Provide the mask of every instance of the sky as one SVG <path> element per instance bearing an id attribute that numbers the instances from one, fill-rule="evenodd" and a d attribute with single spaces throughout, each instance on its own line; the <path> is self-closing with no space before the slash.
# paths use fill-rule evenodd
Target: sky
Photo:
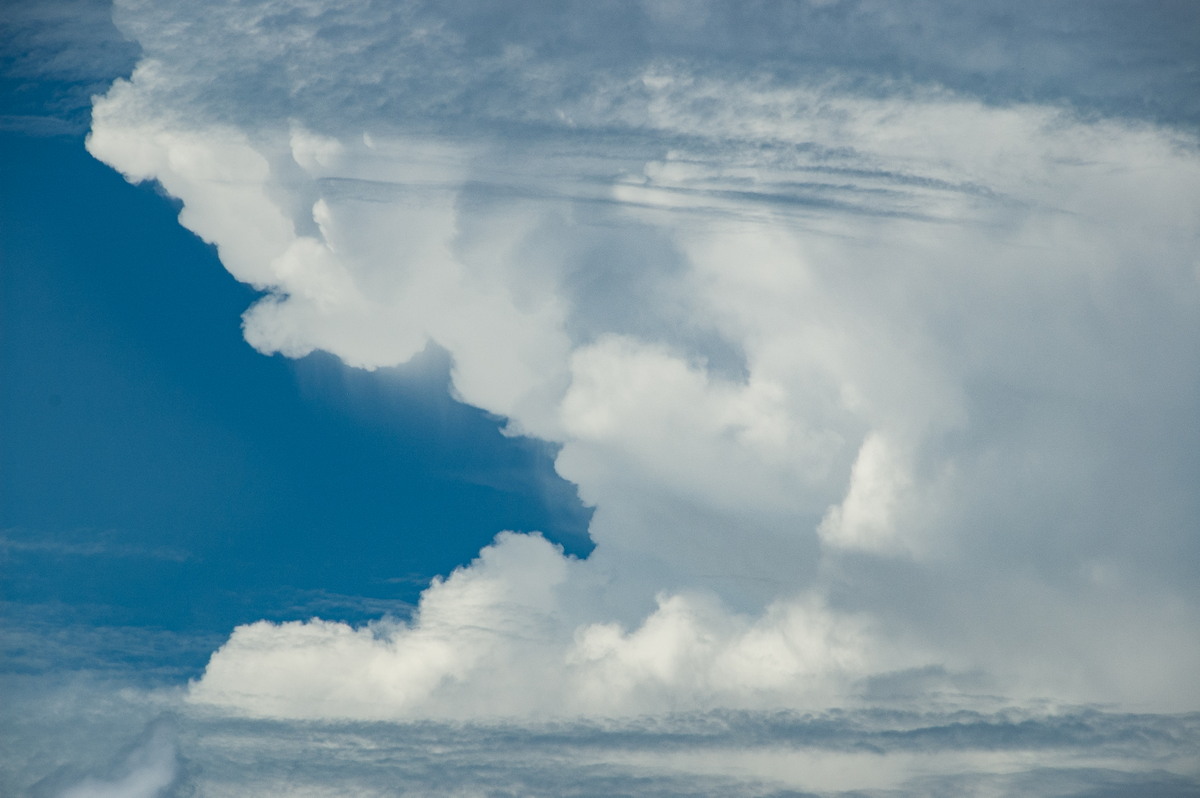
<path id="1" fill-rule="evenodd" d="M 0 793 L 31 796 L 504 795 L 1200 795 L 1200 141 L 1200 7 L 1188 2 L 610 2 L 215 2 L 8 2 L 2 21 L 0 267 L 2 271 Z"/>

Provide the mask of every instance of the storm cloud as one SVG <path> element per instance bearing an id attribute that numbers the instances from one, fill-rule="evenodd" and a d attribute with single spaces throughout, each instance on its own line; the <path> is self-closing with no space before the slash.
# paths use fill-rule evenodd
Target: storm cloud
<path id="1" fill-rule="evenodd" d="M 577 559 L 537 533 L 502 531 L 477 559 L 429 585 L 412 615 L 356 626 L 323 619 L 238 626 L 185 696 L 190 712 L 339 736 L 369 720 L 451 737 L 467 721 L 472 752 L 505 748 L 492 736 L 559 722 L 553 757 L 596 764 L 580 794 L 723 792 L 726 786 L 626 780 L 642 764 L 624 745 L 665 717 L 653 751 L 679 748 L 677 771 L 701 779 L 700 743 L 677 730 L 722 723 L 715 747 L 759 752 L 715 757 L 711 778 L 778 772 L 769 790 L 925 789 L 916 771 L 1017 792 L 1033 777 L 1080 795 L 1194 788 L 1195 755 L 1170 754 L 1160 772 L 1108 757 L 1107 729 L 1175 722 L 1197 707 L 1200 431 L 1200 163 L 1194 9 L 1188 4 L 960 4 L 637 2 L 540 4 L 318 2 L 170 4 L 119 1 L 113 19 L 142 52 L 135 71 L 95 100 L 88 150 L 132 181 L 155 181 L 181 204 L 180 223 L 213 245 L 231 276 L 263 292 L 243 318 L 246 341 L 262 352 L 298 357 L 320 349 L 364 370 L 401 365 L 434 344 L 449 355 L 454 396 L 555 447 L 555 468 L 593 509 L 590 555 Z M 876 785 L 809 781 L 766 749 L 800 739 L 832 756 L 905 763 Z M 1086 750 L 1035 772 L 1003 764 L 1007 751 Z M 1003 707 L 1108 705 L 1115 714 L 995 715 Z M 874 713 L 936 699 L 950 708 L 929 718 Z M 562 785 L 522 776 L 520 794 L 571 794 Z M 589 722 L 619 724 L 595 735 L 604 754 L 587 759 Z"/>

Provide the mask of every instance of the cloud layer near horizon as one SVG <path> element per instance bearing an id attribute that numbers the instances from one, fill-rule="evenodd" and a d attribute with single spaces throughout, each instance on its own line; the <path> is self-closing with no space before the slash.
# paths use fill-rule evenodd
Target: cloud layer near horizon
<path id="1" fill-rule="evenodd" d="M 1089 708 L 963 710 L 926 704 L 922 709 L 846 709 L 825 713 L 712 711 L 623 720 L 483 723 L 316 721 L 302 723 L 239 718 L 184 702 L 179 689 L 147 690 L 100 681 L 6 676 L 14 722 L 0 730 L 6 756 L 0 764 L 0 791 L 37 798 L 97 798 L 114 795 L 201 798 L 274 796 L 284 794 L 323 796 L 523 795 L 538 796 L 821 795 L 890 798 L 933 795 L 1195 796 L 1200 716 L 1124 714 Z M 61 724 L 66 711 L 73 723 Z"/>
<path id="2" fill-rule="evenodd" d="M 1178 710 L 1198 706 L 1200 596 L 1197 590 L 1200 373 L 1200 161 L 1193 132 L 1150 115 L 1123 114 L 1119 86 L 1064 95 L 1072 68 L 1046 69 L 1038 92 L 1020 88 L 1004 63 L 971 68 L 999 79 L 975 94 L 959 49 L 938 55 L 872 3 L 795 4 L 797 17 L 770 33 L 722 3 L 591 4 L 550 13 L 515 3 L 502 14 L 451 4 L 218 4 L 201 10 L 123 1 L 116 21 L 144 50 L 136 72 L 96 101 L 89 150 L 132 180 L 155 180 L 183 203 L 180 222 L 214 245 L 231 275 L 268 292 L 245 316 L 246 339 L 259 350 L 297 356 L 320 348 L 364 369 L 403 363 L 433 341 L 453 356 L 453 388 L 464 401 L 506 418 L 509 430 L 560 444 L 556 467 L 594 507 L 592 556 L 575 561 L 538 536 L 504 533 L 473 562 L 428 588 L 412 620 L 385 619 L 362 629 L 321 621 L 239 627 L 190 691 L 193 699 L 244 713 L 288 717 L 378 718 L 640 713 L 682 709 L 834 706 L 875 691 L 987 691 Z M 837 29 L 885 42 L 914 64 L 902 81 L 873 59 L 821 56 L 820 31 Z M 1065 55 L 1031 33 L 1048 65 Z"/>

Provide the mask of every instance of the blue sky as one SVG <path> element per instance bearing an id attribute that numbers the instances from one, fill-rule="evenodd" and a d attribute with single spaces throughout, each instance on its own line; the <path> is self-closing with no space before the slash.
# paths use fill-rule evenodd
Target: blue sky
<path id="1" fill-rule="evenodd" d="M 3 270 L 2 484 L 4 748 L 0 792 L 39 796 L 326 795 L 652 795 L 1197 794 L 1200 516 L 1200 226 L 1200 16 L 1190 3 L 717 2 L 507 3 L 161 3 L 14 3 L 4 25 L 0 266 Z"/>
<path id="2" fill-rule="evenodd" d="M 430 579 L 468 560 L 501 528 L 540 529 L 583 552 L 587 516 L 569 486 L 554 477 L 545 445 L 500 436 L 495 419 L 451 400 L 445 390 L 445 358 L 433 351 L 407 371 L 367 376 L 318 353 L 299 362 L 256 355 L 240 337 L 238 316 L 257 294 L 225 278 L 210 248 L 175 223 L 176 208 L 149 187 L 132 187 L 85 153 L 80 137 L 38 137 L 9 132 L 6 137 L 5 194 L 4 504 L 6 599 L 15 618 L 45 612 L 94 624 L 212 634 L 261 617 L 302 618 L 316 609 L 346 620 L 364 620 L 392 602 L 401 611 Z M 178 665 L 195 670 L 211 652 L 191 650 Z M 8 650 L 20 668 L 23 654 Z M 170 299 L 189 297 L 183 308 Z"/>

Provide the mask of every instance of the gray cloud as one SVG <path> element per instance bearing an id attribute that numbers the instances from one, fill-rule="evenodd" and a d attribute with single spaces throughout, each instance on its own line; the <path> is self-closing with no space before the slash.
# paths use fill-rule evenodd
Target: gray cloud
<path id="1" fill-rule="evenodd" d="M 112 23 L 112 4 L 106 0 L 56 0 L 50 3 L 31 0 L 10 0 L 0 16 L 0 77 L 4 90 L 4 112 L 0 117 L 0 129 L 35 135 L 81 135 L 86 132 L 92 96 L 103 91 L 115 76 L 128 75 L 137 59 L 138 46 L 123 37 Z"/>
<path id="2" fill-rule="evenodd" d="M 180 14 L 179 9 L 137 2 L 118 2 L 117 24 L 149 50 L 184 68 L 177 77 L 219 74 L 237 79 L 246 104 L 231 105 L 221 83 L 198 78 L 181 82 L 182 105 L 232 121 L 252 105 L 256 115 L 283 118 L 303 108 L 311 125 L 359 125 L 390 119 L 447 131 L 488 119 L 493 124 L 555 124 L 555 111 L 569 108 L 573 124 L 619 125 L 622 110 L 649 100 L 631 80 L 654 62 L 683 65 L 698 75 L 719 74 L 725 78 L 759 76 L 767 83 L 835 82 L 844 89 L 878 95 L 900 93 L 919 85 L 938 86 L 1000 104 L 1023 102 L 1065 104 L 1084 112 L 1152 120 L 1194 128 L 1200 120 L 1194 33 L 1200 23 L 1195 6 L 1187 2 L 1009 3 L 1001 7 L 963 2 L 921 2 L 899 7 L 871 0 L 835 2 L 707 2 L 650 3 L 624 0 L 617 2 L 562 3 L 551 9 L 524 2 L 496 4 L 406 2 L 384 6 L 363 2 L 339 4 L 336 9 L 307 1 L 268 8 L 217 6 L 211 14 Z M 625 86 L 620 95 L 603 92 L 604 86 Z M 342 65 L 347 58 L 358 64 L 351 76 Z M 286 36 L 286 50 L 267 44 Z M 587 97 L 590 107 L 572 101 Z"/>
<path id="3" fill-rule="evenodd" d="M 231 718 L 179 704 L 171 693 L 155 694 L 108 683 L 49 684 L 26 680 L 12 705 L 23 719 L 2 729 L 9 754 L 0 768 L 0 783 L 10 795 L 264 796 L 291 793 L 379 796 L 459 795 L 599 796 L 603 795 L 906 796 L 983 793 L 1077 796 L 1194 795 L 1200 790 L 1196 755 L 1200 734 L 1200 715 L 1127 715 L 1091 708 L 1053 710 L 1006 708 L 987 710 L 849 708 L 821 713 L 723 711 L 627 719 L 522 724 L 368 723 L 292 723 Z M 110 790 L 136 782 L 146 786 L 143 792 Z M 70 729 L 62 725 L 66 708 L 72 710 Z"/>
<path id="4" fill-rule="evenodd" d="M 162 798 L 179 794 L 175 788 L 179 783 L 180 769 L 172 731 L 165 722 L 160 721 L 149 726 L 138 741 L 120 755 L 118 759 L 101 775 L 88 776 L 53 793 L 58 798 Z M 44 782 L 35 787 L 34 793 L 43 792 L 49 785 Z"/>
<path id="5" fill-rule="evenodd" d="M 147 682 L 178 681 L 192 675 L 195 669 L 221 641 L 220 636 L 176 633 L 168 630 L 115 624 L 111 607 L 52 603 L 41 604 L 4 601 L 0 606 L 0 674 L 33 674 L 80 671 L 98 671 L 125 675 L 135 668 Z"/>

